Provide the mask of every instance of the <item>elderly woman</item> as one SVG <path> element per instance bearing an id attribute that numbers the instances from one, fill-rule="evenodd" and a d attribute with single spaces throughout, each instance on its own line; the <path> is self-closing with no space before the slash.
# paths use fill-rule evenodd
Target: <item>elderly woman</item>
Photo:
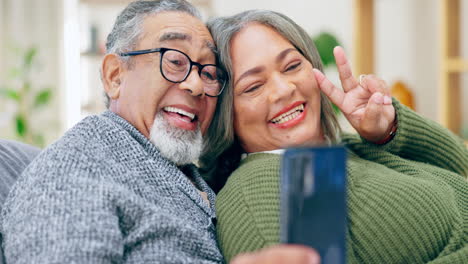
<path id="1" fill-rule="evenodd" d="M 336 89 L 320 71 L 321 63 L 316 49 L 305 31 L 284 15 L 269 11 L 247 11 L 234 16 L 211 20 L 209 26 L 220 51 L 220 59 L 230 74 L 230 83 L 221 101 L 207 141 L 212 151 L 204 156 L 201 162 L 205 169 L 214 173 L 218 186 L 222 186 L 224 176 L 231 175 L 217 197 L 218 234 L 221 247 L 227 260 L 239 253 L 253 251 L 279 242 L 279 183 L 280 149 L 305 144 L 325 144 L 344 143 L 348 149 L 347 173 L 348 181 L 347 191 L 348 201 L 347 257 L 349 263 L 468 263 L 468 151 L 459 139 L 435 123 L 423 118 L 390 98 L 384 82 L 373 76 L 366 76 L 361 82 L 355 79 L 342 49 L 335 49 L 335 56 L 339 69 L 343 90 Z M 329 101 L 337 105 L 360 135 L 342 135 Z"/>

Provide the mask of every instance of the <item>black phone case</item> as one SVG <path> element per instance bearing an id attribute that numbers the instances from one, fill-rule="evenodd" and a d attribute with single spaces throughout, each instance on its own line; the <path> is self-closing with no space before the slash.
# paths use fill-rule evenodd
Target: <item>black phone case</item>
<path id="1" fill-rule="evenodd" d="M 299 244 L 308 245 L 318 251 L 324 264 L 346 263 L 346 225 L 347 221 L 346 202 L 346 149 L 340 145 L 331 147 L 316 147 L 287 149 L 282 158 L 280 193 L 281 191 L 281 228 L 280 235 L 282 243 Z"/>

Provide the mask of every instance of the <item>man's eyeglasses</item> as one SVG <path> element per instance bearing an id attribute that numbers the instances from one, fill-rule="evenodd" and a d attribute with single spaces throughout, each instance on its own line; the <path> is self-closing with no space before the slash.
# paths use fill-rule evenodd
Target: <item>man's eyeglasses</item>
<path id="1" fill-rule="evenodd" d="M 207 96 L 216 97 L 222 93 L 227 79 L 227 74 L 223 69 L 213 64 L 202 64 L 192 61 L 189 56 L 179 50 L 166 48 L 157 48 L 151 49 L 134 51 L 118 54 L 121 56 L 133 56 L 157 52 L 161 52 L 160 61 L 160 70 L 163 77 L 167 80 L 173 83 L 180 83 L 185 81 L 191 72 L 193 65 L 197 66 L 199 75 L 204 84 L 204 92 Z"/>

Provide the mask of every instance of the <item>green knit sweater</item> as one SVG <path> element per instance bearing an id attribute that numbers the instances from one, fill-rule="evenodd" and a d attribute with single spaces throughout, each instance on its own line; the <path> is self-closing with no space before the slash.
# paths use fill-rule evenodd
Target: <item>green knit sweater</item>
<path id="1" fill-rule="evenodd" d="M 468 175 L 468 150 L 459 139 L 434 122 L 425 119 L 394 101 L 397 113 L 399 126 L 396 136 L 392 141 L 382 146 L 372 144 L 355 135 L 344 135 L 343 140 L 349 150 L 347 167 L 348 183 L 347 189 L 348 217 L 347 250 L 348 263 L 468 263 L 468 183 L 466 179 Z M 223 253 L 227 260 L 240 253 L 252 251 L 271 245 L 279 243 L 279 187 L 280 155 L 259 153 L 250 155 L 242 161 L 240 167 L 231 175 L 226 184 L 217 197 L 216 205 L 218 221 L 217 231 Z"/>

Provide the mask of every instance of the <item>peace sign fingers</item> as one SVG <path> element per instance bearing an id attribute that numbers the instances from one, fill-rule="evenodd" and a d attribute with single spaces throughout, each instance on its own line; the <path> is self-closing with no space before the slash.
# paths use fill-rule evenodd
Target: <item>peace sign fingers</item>
<path id="1" fill-rule="evenodd" d="M 353 75 L 352 72 L 351 67 L 348 60 L 342 47 L 338 46 L 336 47 L 335 47 L 333 51 L 335 59 L 336 64 L 338 69 L 340 80 L 344 91 L 347 92 L 354 88 L 356 88 L 359 84 L 359 83 Z"/>

